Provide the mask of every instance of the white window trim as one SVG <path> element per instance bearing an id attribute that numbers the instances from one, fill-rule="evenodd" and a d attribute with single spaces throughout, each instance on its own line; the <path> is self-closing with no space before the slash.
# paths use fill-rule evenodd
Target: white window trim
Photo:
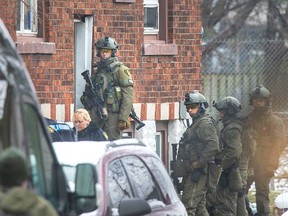
<path id="1" fill-rule="evenodd" d="M 150 27 L 144 27 L 144 34 L 158 34 L 159 32 L 159 15 L 160 17 L 159 10 L 159 1 L 157 0 L 144 0 L 143 4 L 144 6 L 144 8 L 152 8 L 157 7 L 158 18 L 157 23 L 158 29 L 148 28 Z"/>
<path id="2" fill-rule="evenodd" d="M 160 146 L 158 146 L 159 152 L 157 152 L 157 146 L 155 150 L 155 151 L 159 156 L 162 160 L 162 143 L 163 139 L 162 134 L 161 132 L 156 132 L 155 136 L 156 146 L 157 144 Z M 157 137 L 159 138 L 159 142 L 158 144 L 157 142 Z"/>
<path id="3" fill-rule="evenodd" d="M 24 13 L 24 5 L 23 0 L 21 0 L 20 3 L 20 30 L 17 30 L 17 33 L 21 33 L 25 34 L 36 35 L 38 32 L 38 24 L 37 7 L 37 0 L 31 0 L 31 9 L 30 7 L 31 13 L 31 21 L 30 26 L 31 24 L 31 29 L 24 29 L 24 17 L 23 19 Z M 37 29 L 33 31 L 33 28 Z"/>

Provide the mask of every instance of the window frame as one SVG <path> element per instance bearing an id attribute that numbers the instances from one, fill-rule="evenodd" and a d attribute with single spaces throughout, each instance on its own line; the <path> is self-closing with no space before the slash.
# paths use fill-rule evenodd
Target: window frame
<path id="1" fill-rule="evenodd" d="M 158 0 L 145 0 L 143 1 L 144 9 L 144 34 L 149 35 L 149 34 L 153 34 L 157 35 L 159 32 L 159 27 L 160 29 L 159 23 L 160 25 L 159 19 L 160 17 L 159 2 Z M 155 29 L 151 27 L 145 27 L 145 8 L 157 8 L 157 19 L 156 17 L 157 30 L 155 27 Z"/>
<path id="2" fill-rule="evenodd" d="M 143 55 L 146 56 L 173 56 L 178 55 L 178 49 L 177 44 L 173 43 L 173 40 L 169 41 L 168 32 L 168 1 L 166 0 L 158 0 L 159 6 L 159 17 L 158 15 L 159 21 L 159 32 L 156 34 L 145 34 L 144 29 L 143 32 L 143 37 L 144 41 L 143 48 Z M 143 21 L 143 26 L 144 24 L 144 19 Z M 143 9 L 144 11 L 144 6 Z"/>
<path id="3" fill-rule="evenodd" d="M 17 28 L 16 32 L 19 34 L 37 35 L 39 30 L 38 27 L 38 0 L 28 0 L 30 3 L 30 8 L 29 10 L 25 4 L 24 0 L 18 0 L 17 3 Z M 25 7 L 26 7 L 27 13 L 30 18 L 30 19 L 29 23 L 27 20 L 29 26 L 30 26 L 27 30 L 25 27 L 25 21 L 27 18 L 25 15 Z"/>
<path id="4" fill-rule="evenodd" d="M 151 33 L 146 33 L 145 28 L 143 33 L 144 35 L 144 41 L 148 42 L 149 43 L 150 42 L 163 44 L 168 43 L 168 1 L 164 0 L 157 0 L 158 2 L 159 7 L 158 18 L 158 32 L 153 34 L 150 32 Z M 145 6 L 144 2 L 148 1 L 147 2 L 149 3 L 149 0 L 145 0 L 144 0 L 143 5 L 143 11 Z M 143 27 L 144 25 L 144 19 L 143 21 Z M 156 0 L 151 0 L 154 1 Z"/>

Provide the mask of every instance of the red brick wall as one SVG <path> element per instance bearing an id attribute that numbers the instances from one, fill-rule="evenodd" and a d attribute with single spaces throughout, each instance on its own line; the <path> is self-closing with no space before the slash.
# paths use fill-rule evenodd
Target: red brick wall
<path id="1" fill-rule="evenodd" d="M 10 33 L 13 40 L 16 40 L 16 33 L 17 15 L 16 11 L 17 5 L 17 0 L 0 0 L 0 17 L 4 23 L 5 23 L 6 27 Z"/>
<path id="2" fill-rule="evenodd" d="M 159 103 L 176 102 L 183 98 L 185 93 L 194 89 L 201 89 L 201 9 L 200 0 L 168 0 L 169 16 L 168 30 L 169 32 L 169 42 L 177 44 L 178 50 L 178 55 L 172 56 L 143 56 L 142 52 L 144 40 L 143 33 L 143 0 L 136 0 L 136 2 L 131 4 L 119 3 L 113 3 L 113 0 L 95 0 L 69 1 L 52 0 L 45 1 L 44 18 L 41 22 L 45 25 L 45 42 L 52 42 L 56 44 L 56 54 L 22 54 L 23 58 L 30 73 L 41 103 L 50 103 L 53 107 L 57 104 L 65 104 L 68 111 L 69 105 L 73 103 L 74 93 L 74 76 L 73 72 L 74 62 L 74 25 L 73 18 L 84 15 L 94 15 L 94 36 L 93 44 L 99 38 L 107 35 L 116 39 L 120 48 L 118 55 L 121 61 L 131 68 L 131 72 L 135 81 L 135 103 Z M 0 0 L 2 3 L 0 13 L 2 18 L 7 25 L 12 36 L 16 41 L 16 35 L 15 31 L 16 27 L 15 17 L 16 0 L 10 0 L 8 1 Z M 93 49 L 94 61 L 96 61 L 96 55 L 94 47 Z"/>

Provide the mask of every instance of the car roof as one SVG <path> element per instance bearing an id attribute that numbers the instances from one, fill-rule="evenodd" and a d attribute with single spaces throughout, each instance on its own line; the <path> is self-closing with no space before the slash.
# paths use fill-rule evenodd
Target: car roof
<path id="1" fill-rule="evenodd" d="M 135 149 L 140 146 L 144 149 L 150 152 L 145 144 L 139 140 L 135 139 L 121 139 L 116 141 L 88 141 L 66 142 L 54 142 L 53 145 L 56 155 L 60 164 L 75 166 L 80 163 L 88 163 L 97 164 L 100 158 L 107 152 L 113 151 L 113 149 L 133 148 Z"/>

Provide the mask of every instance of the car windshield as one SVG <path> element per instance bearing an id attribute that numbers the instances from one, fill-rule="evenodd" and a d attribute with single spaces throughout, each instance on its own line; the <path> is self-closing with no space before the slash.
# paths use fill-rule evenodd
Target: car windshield
<path id="1" fill-rule="evenodd" d="M 73 192 L 75 188 L 75 182 L 76 169 L 76 165 L 82 163 L 90 163 L 96 165 L 98 162 L 100 157 L 105 153 L 107 141 L 103 142 L 87 141 L 80 141 L 78 142 L 54 142 L 53 145 L 56 155 L 63 169 L 69 184 L 70 190 Z"/>
<path id="2" fill-rule="evenodd" d="M 80 163 L 88 163 L 97 164 L 98 161 L 101 156 L 105 153 L 106 147 L 107 142 L 85 141 L 81 141 L 77 142 L 55 142 L 53 143 L 53 147 L 55 151 L 60 164 L 75 166 Z"/>

